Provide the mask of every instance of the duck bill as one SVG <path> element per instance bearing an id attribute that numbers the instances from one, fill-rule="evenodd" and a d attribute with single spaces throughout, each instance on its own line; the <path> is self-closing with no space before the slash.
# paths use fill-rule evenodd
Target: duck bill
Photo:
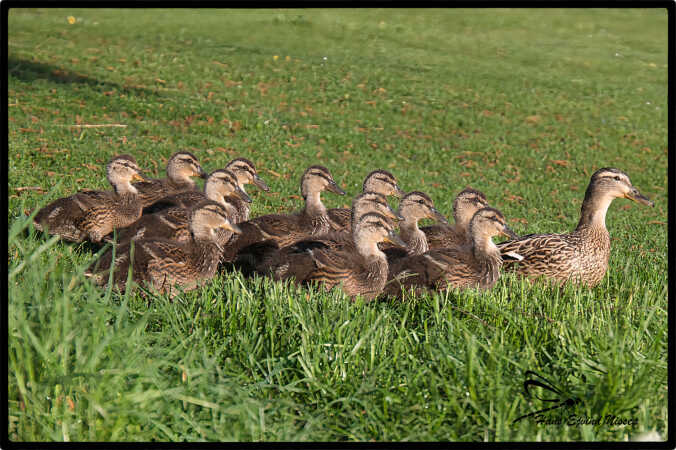
<path id="1" fill-rule="evenodd" d="M 432 208 L 433 217 L 430 218 L 435 219 L 439 222 L 445 225 L 448 225 L 448 221 L 446 217 L 439 212 L 436 208 Z"/>
<path id="2" fill-rule="evenodd" d="M 198 177 L 206 180 L 209 176 L 209 173 L 208 173 L 202 169 L 202 168 L 200 165 L 198 173 L 194 176 L 198 176 Z"/>
<path id="3" fill-rule="evenodd" d="M 506 225 L 504 225 L 504 227 L 500 234 L 507 237 L 511 239 L 518 239 L 519 236 L 512 230 Z"/>
<path id="4" fill-rule="evenodd" d="M 382 240 L 385 242 L 401 247 L 406 248 L 406 244 L 398 235 L 393 232 L 395 231 L 390 231 L 390 233 Z"/>
<path id="5" fill-rule="evenodd" d="M 242 230 L 235 224 L 229 223 L 231 222 L 227 222 L 220 227 L 224 229 L 232 232 L 236 234 L 242 234 Z"/>
<path id="6" fill-rule="evenodd" d="M 135 172 L 132 177 L 132 181 L 145 181 L 148 179 L 140 172 Z"/>
<path id="7" fill-rule="evenodd" d="M 626 194 L 625 193 L 625 198 L 629 199 L 638 203 L 654 207 L 654 202 L 653 202 L 639 192 L 638 190 L 634 189 L 634 190 Z"/>
<path id="8" fill-rule="evenodd" d="M 334 182 L 336 181 L 331 181 L 327 188 L 329 191 L 335 193 L 339 195 L 343 195 L 347 194 Z"/>
<path id="9" fill-rule="evenodd" d="M 256 174 L 253 179 L 254 184 L 260 189 L 266 192 L 270 190 L 268 186 L 265 182 L 260 176 Z"/>
<path id="10" fill-rule="evenodd" d="M 394 191 L 393 195 L 398 198 L 402 198 L 407 194 L 397 185 L 395 185 L 395 193 Z"/>
<path id="11" fill-rule="evenodd" d="M 239 198 L 248 203 L 250 203 L 253 201 L 252 200 L 248 195 L 247 193 L 242 190 L 243 189 L 237 188 L 239 189 L 236 189 L 235 193 Z"/>

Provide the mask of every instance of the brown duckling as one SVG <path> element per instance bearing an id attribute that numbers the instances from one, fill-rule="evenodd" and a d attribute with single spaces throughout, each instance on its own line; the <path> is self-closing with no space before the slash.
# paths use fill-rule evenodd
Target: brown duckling
<path id="1" fill-rule="evenodd" d="M 97 284 L 106 285 L 109 280 L 109 273 L 113 265 L 113 282 L 120 291 L 125 291 L 130 262 L 132 265 L 132 280 L 138 284 L 143 284 L 160 293 L 168 293 L 173 297 L 178 286 L 185 291 L 192 290 L 214 276 L 222 249 L 221 235 L 218 230 L 223 229 L 236 233 L 240 231 L 237 226 L 231 223 L 223 206 L 210 200 L 205 200 L 193 208 L 190 213 L 190 223 L 191 241 L 184 243 L 163 239 L 141 239 L 116 247 L 114 265 L 112 260 L 113 252 L 112 248 L 102 255 L 100 259 L 92 264 L 85 274 Z"/>
<path id="2" fill-rule="evenodd" d="M 469 234 L 469 223 L 476 211 L 489 206 L 485 196 L 482 192 L 471 188 L 466 188 L 457 195 L 453 203 L 453 214 L 455 222 L 453 226 L 446 224 L 435 224 L 430 226 L 422 227 L 421 230 L 426 236 L 428 244 L 430 249 L 454 247 L 463 246 L 469 244 L 471 240 Z"/>
<path id="3" fill-rule="evenodd" d="M 389 260 L 393 257 L 401 257 L 407 255 L 421 254 L 429 250 L 429 248 L 426 236 L 418 227 L 419 220 L 424 219 L 431 219 L 436 220 L 444 224 L 448 224 L 447 220 L 434 206 L 433 202 L 429 196 L 419 191 L 413 191 L 402 198 L 399 207 L 399 214 L 405 219 L 399 223 L 399 235 L 406 244 L 405 250 L 399 247 L 383 248 Z"/>
<path id="4" fill-rule="evenodd" d="M 303 251 L 308 248 L 322 248 L 333 251 L 356 251 L 352 234 L 351 232 L 331 230 L 327 233 L 302 240 L 281 248 L 263 244 L 257 251 L 257 258 L 254 262 L 241 255 L 236 265 L 245 275 L 251 275 L 252 271 L 262 275 L 267 275 L 276 267 L 278 278 L 284 278 L 283 267 L 289 267 L 285 263 L 289 256 Z M 359 195 L 353 199 L 351 211 L 352 230 L 359 218 L 368 213 L 378 213 L 390 220 L 395 221 L 403 220 L 402 216 L 390 207 L 385 196 L 375 192 L 367 192 Z M 256 263 L 255 267 L 250 266 Z"/>
<path id="5" fill-rule="evenodd" d="M 98 243 L 106 235 L 115 229 L 127 226 L 137 220 L 141 215 L 141 203 L 136 188 L 130 182 L 136 179 L 144 179 L 134 158 L 129 155 L 121 155 L 113 158 L 107 165 L 106 170 L 107 178 L 115 191 L 97 191 L 89 190 L 81 191 L 69 197 L 59 199 L 49 204 L 40 210 L 34 218 L 34 225 L 36 229 L 58 235 L 67 241 L 80 242 L 87 240 Z"/>
<path id="6" fill-rule="evenodd" d="M 387 295 L 400 296 L 402 287 L 406 288 L 413 287 L 419 293 L 425 290 L 437 290 L 449 288 L 473 288 L 490 289 L 499 278 L 499 271 L 502 265 L 502 257 L 498 248 L 492 240 L 494 236 L 502 234 L 512 237 L 516 236 L 507 225 L 501 212 L 491 207 L 476 211 L 469 225 L 471 244 L 465 247 L 455 247 L 431 250 L 423 254 L 400 258 L 392 262 L 388 278 L 384 291 Z"/>
<path id="7" fill-rule="evenodd" d="M 322 166 L 315 165 L 307 168 L 301 179 L 301 193 L 306 202 L 303 210 L 297 213 L 285 215 L 277 214 L 263 215 L 238 224 L 242 230 L 242 234 L 229 245 L 223 256 L 223 262 L 232 262 L 239 253 L 248 254 L 250 249 L 257 249 L 261 247 L 256 244 L 266 242 L 275 247 L 282 247 L 307 237 L 323 234 L 329 231 L 330 227 L 327 211 L 321 200 L 321 192 L 327 190 L 340 195 L 345 195 L 344 191 L 338 187 L 328 169 Z M 256 251 L 249 256 L 257 261 Z"/>
<path id="8" fill-rule="evenodd" d="M 167 196 L 175 194 L 179 192 L 190 190 L 196 190 L 197 186 L 192 177 L 198 177 L 205 178 L 209 175 L 202 168 L 197 159 L 192 153 L 186 151 L 182 151 L 174 154 L 168 161 L 166 170 L 167 174 L 167 178 L 159 179 L 150 179 L 134 184 L 134 186 L 138 191 L 144 208 L 149 206 Z"/>
<path id="9" fill-rule="evenodd" d="M 385 255 L 378 247 L 379 242 L 391 242 L 404 247 L 404 242 L 394 233 L 391 221 L 381 214 L 375 213 L 367 213 L 358 220 L 353 231 L 353 248 L 349 250 L 336 251 L 320 246 L 296 245 L 297 253 L 290 254 L 283 267 L 273 268 L 273 278 L 278 279 L 294 278 L 299 283 L 321 282 L 328 291 L 339 284 L 344 292 L 353 298 L 359 294 L 369 301 L 380 294 L 387 279 L 388 265 Z"/>
<path id="10" fill-rule="evenodd" d="M 235 215 L 231 217 L 231 222 L 236 223 L 239 216 L 244 213 L 241 210 L 241 204 L 246 204 L 251 202 L 251 198 L 242 190 L 235 174 L 231 171 L 227 169 L 218 169 L 207 176 L 203 192 L 195 190 L 185 191 L 162 198 L 148 207 L 144 208 L 143 214 L 144 216 L 160 212 L 168 208 L 179 207 L 184 209 L 188 209 L 201 201 L 208 199 L 224 204 L 224 197 L 231 197 L 229 204 L 236 208 Z"/>
<path id="11" fill-rule="evenodd" d="M 400 198 L 405 194 L 399 187 L 395 178 L 390 172 L 379 169 L 368 174 L 363 183 L 362 193 L 375 192 L 387 196 L 395 196 Z M 332 224 L 332 228 L 338 231 L 344 231 L 351 232 L 351 210 L 346 208 L 333 208 L 328 211 Z"/>
<path id="12" fill-rule="evenodd" d="M 268 192 L 269 188 L 265 182 L 258 174 L 255 167 L 251 161 L 245 158 L 238 158 L 231 161 L 226 165 L 226 169 L 230 170 L 236 175 L 240 189 L 245 192 L 245 185 L 249 184 L 253 184 L 263 191 Z M 236 217 L 234 217 L 235 223 L 243 222 L 249 220 L 250 209 L 249 202 L 235 198 L 233 202 L 236 206 L 238 213 Z"/>
<path id="13" fill-rule="evenodd" d="M 143 238 L 162 239 L 174 240 L 180 242 L 187 242 L 191 239 L 189 225 L 189 210 L 195 205 L 205 200 L 216 201 L 225 207 L 230 221 L 238 214 L 237 207 L 239 203 L 235 204 L 230 200 L 235 196 L 248 199 L 247 195 L 239 187 L 235 175 L 229 170 L 220 169 L 211 173 L 205 183 L 205 192 L 195 191 L 186 191 L 165 198 L 150 207 L 154 208 L 163 205 L 167 207 L 151 214 L 145 214 L 134 223 L 118 232 L 118 243 L 122 244 Z M 228 237 L 232 235 L 231 231 L 220 230 L 221 233 L 228 233 Z M 108 241 L 112 242 L 112 236 L 108 236 Z"/>
<path id="14" fill-rule="evenodd" d="M 615 168 L 603 168 L 596 171 L 592 176 L 581 207 L 581 217 L 575 230 L 565 234 L 531 234 L 502 243 L 498 246 L 503 253 L 515 252 L 524 258 L 515 262 L 511 259 L 505 262 L 505 268 L 514 271 L 531 279 L 541 277 L 548 279 L 560 285 L 568 281 L 594 287 L 603 279 L 607 270 L 610 251 L 610 236 L 605 224 L 606 213 L 614 198 L 626 198 L 642 204 L 654 207 L 654 203 L 640 193 L 632 184 L 627 174 Z"/>

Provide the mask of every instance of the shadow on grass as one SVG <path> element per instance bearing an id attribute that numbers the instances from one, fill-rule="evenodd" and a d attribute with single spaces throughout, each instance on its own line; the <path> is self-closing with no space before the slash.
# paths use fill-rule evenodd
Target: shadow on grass
<path id="1" fill-rule="evenodd" d="M 85 85 L 102 92 L 116 90 L 118 93 L 123 94 L 144 97 L 151 96 L 158 97 L 163 96 L 158 91 L 151 89 L 136 87 L 122 86 L 116 83 L 96 79 L 87 75 L 68 70 L 65 70 L 57 66 L 40 62 L 25 60 L 12 57 L 8 57 L 7 71 L 8 75 L 26 82 L 32 82 L 42 79 L 53 83 L 70 85 L 77 84 Z"/>

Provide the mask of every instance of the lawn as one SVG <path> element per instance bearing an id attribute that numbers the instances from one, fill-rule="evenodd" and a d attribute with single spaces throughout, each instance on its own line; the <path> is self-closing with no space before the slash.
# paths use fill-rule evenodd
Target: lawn
<path id="1" fill-rule="evenodd" d="M 92 9 L 10 9 L 9 14 L 8 299 L 9 439 L 13 441 L 380 441 L 427 440 L 476 441 L 624 441 L 653 430 L 667 437 L 667 9 L 238 10 Z M 325 164 L 348 196 L 322 195 L 327 207 L 348 206 L 368 171 L 381 168 L 392 171 L 405 191 L 423 190 L 449 218 L 454 195 L 468 185 L 482 191 L 518 234 L 573 230 L 589 178 L 598 167 L 617 167 L 628 173 L 634 185 L 656 203 L 653 209 L 618 198 L 609 209 L 606 221 L 611 237 L 610 269 L 600 286 L 554 288 L 505 274 L 491 291 L 448 292 L 398 301 L 352 302 L 339 291 L 326 292 L 224 272 L 198 290 L 149 302 L 136 293 L 123 295 L 92 286 L 81 274 L 95 256 L 87 246 L 70 244 L 38 234 L 29 227 L 24 212 L 83 188 L 108 189 L 103 167 L 114 154 L 131 153 L 151 177 L 162 177 L 168 156 L 180 149 L 192 150 L 209 172 L 240 156 L 253 160 L 272 192 L 251 191 L 252 216 L 301 208 L 299 177 L 309 164 Z M 550 422 L 522 416 L 557 404 L 523 394 L 528 369 L 546 378 L 560 393 L 536 389 L 539 397 L 580 400 L 541 415 Z M 588 423 L 612 415 L 632 423 Z"/>

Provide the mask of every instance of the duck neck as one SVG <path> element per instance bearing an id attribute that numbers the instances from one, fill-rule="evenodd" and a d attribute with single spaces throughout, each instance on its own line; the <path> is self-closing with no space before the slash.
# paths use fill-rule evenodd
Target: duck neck
<path id="1" fill-rule="evenodd" d="M 418 226 L 418 219 L 414 217 L 410 217 L 404 216 L 405 220 L 400 223 L 400 236 L 407 245 L 407 253 L 410 255 L 418 255 L 424 253 L 429 250 L 429 247 L 425 233 L 420 230 Z"/>
<path id="2" fill-rule="evenodd" d="M 380 292 L 383 288 L 387 279 L 388 267 L 386 255 L 378 248 L 377 242 L 355 233 L 354 238 L 357 250 L 360 255 L 364 260 L 365 276 L 370 286 L 372 286 L 374 291 Z"/>
<path id="3" fill-rule="evenodd" d="M 215 201 L 221 204 L 225 204 L 224 197 L 231 194 L 229 193 L 224 194 L 220 189 L 220 186 L 216 183 L 211 182 L 208 179 L 204 187 L 204 193 L 206 198 L 210 200 Z"/>
<path id="4" fill-rule="evenodd" d="M 130 181 L 116 182 L 110 181 L 116 194 L 121 197 L 129 197 L 129 196 L 133 197 L 138 194 L 138 190 L 132 185 Z"/>
<path id="5" fill-rule="evenodd" d="M 497 280 L 499 276 L 499 271 L 502 265 L 502 259 L 500 251 L 490 236 L 480 235 L 474 237 L 472 241 L 472 252 L 479 268 L 480 278 L 480 286 L 486 288 L 492 286 Z"/>
<path id="6" fill-rule="evenodd" d="M 312 233 L 314 235 L 322 234 L 328 232 L 330 228 L 330 223 L 326 207 L 322 203 L 319 191 L 311 191 L 305 198 L 305 204 L 304 213 L 311 223 Z"/>
<path id="7" fill-rule="evenodd" d="M 605 222 L 606 214 L 608 209 L 614 198 L 606 193 L 593 191 L 590 186 L 587 190 L 581 209 L 581 216 L 576 229 L 578 231 L 603 231 L 607 232 Z"/>
<path id="8" fill-rule="evenodd" d="M 233 194 L 228 194 L 227 199 L 224 199 L 223 203 L 226 203 L 236 210 L 236 215 L 233 216 L 234 223 L 243 222 L 249 220 L 250 207 L 248 202 L 243 201 L 237 195 Z"/>
<path id="9" fill-rule="evenodd" d="M 454 212 L 454 223 L 455 221 L 454 227 L 456 232 L 462 233 L 465 238 L 469 240 L 469 223 L 472 217 L 466 217 L 466 214 L 459 214 L 456 212 Z"/>
<path id="10" fill-rule="evenodd" d="M 196 235 L 195 230 L 191 230 L 193 244 L 191 248 L 192 250 L 192 261 L 197 271 L 203 276 L 212 276 L 215 274 L 222 251 L 221 246 L 213 239 L 203 237 L 199 231 Z"/>

